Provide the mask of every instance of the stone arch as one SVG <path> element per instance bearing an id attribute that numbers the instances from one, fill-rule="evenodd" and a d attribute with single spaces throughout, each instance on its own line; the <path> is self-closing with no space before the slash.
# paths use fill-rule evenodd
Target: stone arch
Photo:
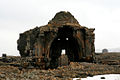
<path id="1" fill-rule="evenodd" d="M 61 55 L 62 48 L 63 49 L 67 50 L 66 51 L 66 55 L 68 56 L 68 60 L 71 62 L 78 62 L 80 58 L 81 48 L 81 44 L 78 43 L 78 39 L 73 35 L 74 33 L 73 27 L 67 26 L 62 26 L 64 27 L 60 27 L 58 30 L 57 36 L 55 38 L 52 42 L 50 46 L 50 51 L 49 49 L 50 53 L 49 51 L 49 57 L 51 58 L 50 65 L 51 68 L 55 68 L 58 67 L 58 59 Z"/>

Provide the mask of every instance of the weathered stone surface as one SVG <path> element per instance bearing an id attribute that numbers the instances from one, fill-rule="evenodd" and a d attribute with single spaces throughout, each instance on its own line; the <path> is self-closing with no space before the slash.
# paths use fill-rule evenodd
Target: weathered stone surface
<path id="1" fill-rule="evenodd" d="M 20 34 L 19 40 L 17 41 L 18 45 L 18 49 L 22 57 L 36 56 L 37 57 L 36 61 L 39 65 L 40 67 L 40 64 L 44 64 L 46 68 L 47 67 L 55 68 L 59 66 L 59 58 L 61 55 L 62 48 L 63 49 L 65 49 L 67 57 L 68 57 L 68 63 L 70 62 L 74 62 L 87 61 L 91 62 L 93 61 L 93 57 L 95 52 L 94 45 L 94 32 L 93 34 L 94 29 L 90 28 L 90 29 L 86 27 L 80 25 L 79 23 L 70 12 L 66 12 L 62 11 L 58 13 L 57 13 L 53 19 L 49 21 L 47 25 L 39 27 L 32 29 Z M 40 62 L 37 62 L 38 61 Z"/>
<path id="2" fill-rule="evenodd" d="M 62 11 L 58 13 L 57 13 L 53 19 L 48 22 L 49 25 L 55 25 L 55 27 L 59 27 L 59 26 L 71 24 L 71 25 L 76 26 L 74 25 L 80 26 L 79 22 L 78 22 L 70 12 L 66 12 Z"/>

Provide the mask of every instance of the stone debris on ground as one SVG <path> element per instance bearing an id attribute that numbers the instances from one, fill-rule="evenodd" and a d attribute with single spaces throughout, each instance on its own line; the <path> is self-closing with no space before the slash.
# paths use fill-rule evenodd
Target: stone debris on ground
<path id="1" fill-rule="evenodd" d="M 72 78 L 82 78 L 84 77 L 97 75 L 104 74 L 120 74 L 120 66 L 108 65 L 97 64 L 91 63 L 81 62 L 83 63 L 75 62 L 71 62 L 69 66 L 65 66 L 59 67 L 56 69 L 41 70 L 39 69 L 25 69 L 19 70 L 19 68 L 18 67 L 8 66 L 0 66 L 0 79 L 5 80 L 34 80 L 32 79 L 36 80 L 40 80 L 38 79 L 45 80 L 72 80 Z"/>
<path id="2" fill-rule="evenodd" d="M 79 62 L 71 62 L 69 65 L 65 66 L 58 67 L 57 69 L 40 70 L 39 68 L 35 68 L 29 69 L 21 68 L 20 70 L 20 67 L 15 65 L 10 65 L 12 64 L 19 64 L 19 58 L 18 61 L 14 60 L 15 62 L 14 63 L 12 62 L 13 63 L 7 62 L 3 62 L 1 61 L 2 59 L 0 61 L 0 80 L 73 80 L 73 78 L 84 78 L 88 76 L 92 77 L 92 76 L 96 75 L 111 74 L 120 74 L 120 63 L 119 65 L 120 57 L 119 59 L 120 54 L 108 54 L 110 55 L 106 54 L 100 54 L 98 55 L 97 53 L 95 63 Z M 115 63 L 113 62 L 112 61 L 113 60 L 118 62 L 118 64 L 108 64 L 107 63 L 109 63 L 110 60 L 112 62 L 110 63 Z M 100 61 L 106 61 L 106 64 L 105 65 L 103 62 Z"/>

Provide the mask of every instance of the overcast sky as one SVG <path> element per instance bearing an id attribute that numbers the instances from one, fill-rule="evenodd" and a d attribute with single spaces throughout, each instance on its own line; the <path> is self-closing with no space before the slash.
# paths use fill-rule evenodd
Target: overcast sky
<path id="1" fill-rule="evenodd" d="M 19 55 L 19 53 L 17 50 L 17 40 L 19 37 L 19 33 L 23 33 L 25 31 L 33 28 L 37 26 L 47 25 L 48 21 L 52 19 L 57 12 L 62 11 L 67 11 L 71 12 L 78 21 L 79 21 L 80 25 L 85 26 L 89 28 L 95 28 L 95 42 L 96 52 L 99 48 L 101 50 L 104 48 L 119 48 L 120 46 L 120 35 L 119 37 L 120 31 L 120 0 L 0 0 L 0 57 L 2 53 L 6 53 L 9 55 Z"/>

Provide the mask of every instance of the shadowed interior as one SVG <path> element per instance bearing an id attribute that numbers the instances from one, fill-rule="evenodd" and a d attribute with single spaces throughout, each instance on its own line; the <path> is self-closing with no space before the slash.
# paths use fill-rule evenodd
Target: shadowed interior
<path id="1" fill-rule="evenodd" d="M 51 61 L 50 62 L 51 66 L 49 67 L 54 68 L 55 68 L 59 66 L 58 63 L 58 59 L 61 55 L 62 50 L 64 49 L 66 52 L 67 58 L 68 56 L 68 61 L 72 62 L 76 62 L 79 61 L 79 57 L 80 47 L 78 43 L 76 38 L 73 37 L 73 30 L 74 32 L 73 28 L 72 28 L 68 26 L 63 26 L 65 27 L 59 28 L 57 36 L 52 43 L 50 49 L 50 55 Z"/>

